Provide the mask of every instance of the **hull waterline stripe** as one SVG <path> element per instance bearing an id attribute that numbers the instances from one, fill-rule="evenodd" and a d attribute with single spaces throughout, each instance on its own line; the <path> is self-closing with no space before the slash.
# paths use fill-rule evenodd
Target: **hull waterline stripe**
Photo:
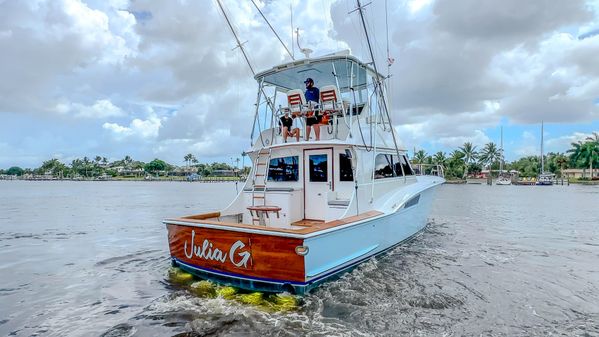
<path id="1" fill-rule="evenodd" d="M 208 268 L 202 267 L 182 261 L 178 258 L 172 257 L 177 263 L 193 269 L 208 273 L 226 277 L 245 280 L 252 281 L 256 281 L 281 285 L 286 284 L 302 285 L 304 286 L 308 284 L 305 282 L 301 282 L 284 280 L 280 280 L 265 278 L 256 277 L 244 276 L 240 274 L 224 272 L 215 270 Z"/>

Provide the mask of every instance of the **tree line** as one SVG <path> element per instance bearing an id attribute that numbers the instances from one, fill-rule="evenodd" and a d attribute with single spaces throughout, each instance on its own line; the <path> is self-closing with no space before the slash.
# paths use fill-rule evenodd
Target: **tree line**
<path id="1" fill-rule="evenodd" d="M 432 164 L 444 166 L 446 177 L 450 179 L 461 179 L 478 174 L 484 169 L 495 171 L 499 170 L 504 159 L 503 150 L 494 143 L 487 143 L 480 149 L 468 141 L 447 155 L 443 150 L 429 156 L 424 150 L 417 151 L 411 160 L 413 164 Z M 551 152 L 544 155 L 544 161 L 545 171 L 561 176 L 562 170 L 570 168 L 589 170 L 586 176 L 590 177 L 593 167 L 599 168 L 599 133 L 594 132 L 591 136 L 582 141 L 571 143 L 571 148 L 564 153 L 557 153 Z M 503 162 L 503 170 L 509 171 L 514 170 L 518 171 L 521 177 L 535 177 L 540 173 L 541 167 L 540 156 L 526 156 L 511 162 Z"/>
<path id="2" fill-rule="evenodd" d="M 225 163 L 214 162 L 210 164 L 200 163 L 193 154 L 187 154 L 183 157 L 185 164 L 185 170 L 157 158 L 147 163 L 135 160 L 126 155 L 123 159 L 109 162 L 106 157 L 97 156 L 92 159 L 87 157 L 74 159 L 70 164 L 62 163 L 56 158 L 45 161 L 40 167 L 33 169 L 14 167 L 4 170 L 0 169 L 0 174 L 15 175 L 19 176 L 25 174 L 43 175 L 49 173 L 56 177 L 97 177 L 105 175 L 114 177 L 119 176 L 138 176 L 148 174 L 172 175 L 177 172 L 186 174 L 195 173 L 202 176 L 212 176 L 216 173 L 224 171 L 237 171 L 236 167 Z M 498 171 L 504 158 L 503 150 L 492 142 L 486 144 L 480 149 L 468 141 L 448 154 L 442 150 L 430 156 L 423 150 L 417 151 L 410 160 L 414 164 L 432 164 L 444 166 L 446 177 L 450 179 L 461 179 L 478 174 L 484 169 Z M 563 170 L 569 168 L 588 169 L 592 172 L 593 167 L 599 168 L 599 133 L 594 132 L 591 136 L 582 141 L 571 143 L 571 148 L 564 153 L 549 153 L 544 156 L 545 170 L 560 175 Z M 540 173 L 541 165 L 539 156 L 526 156 L 511 162 L 503 162 L 503 170 L 517 170 L 522 177 L 535 177 Z M 247 175 L 250 167 L 244 167 L 238 174 Z M 236 158 L 237 168 L 240 160 Z"/>
<path id="3" fill-rule="evenodd" d="M 0 174 L 21 176 L 24 175 L 36 175 L 40 176 L 50 174 L 55 177 L 64 178 L 73 178 L 77 177 L 88 178 L 95 178 L 106 176 L 142 177 L 146 175 L 186 175 L 195 173 L 201 176 L 213 176 L 224 171 L 234 172 L 237 174 L 243 174 L 250 169 L 245 167 L 241 172 L 235 167 L 226 163 L 214 162 L 210 164 L 206 163 L 200 163 L 193 154 L 188 154 L 184 156 L 185 166 L 181 167 L 170 164 L 163 160 L 157 158 L 149 162 L 135 160 L 128 155 L 119 160 L 109 161 L 106 157 L 98 156 L 94 158 L 83 157 L 74 159 L 69 163 L 63 163 L 58 159 L 54 158 L 44 161 L 41 166 L 33 169 L 14 166 L 7 169 L 0 169 Z"/>

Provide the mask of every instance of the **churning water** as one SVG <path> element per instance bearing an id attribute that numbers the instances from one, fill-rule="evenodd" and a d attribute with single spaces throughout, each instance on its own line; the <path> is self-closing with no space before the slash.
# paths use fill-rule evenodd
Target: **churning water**
<path id="1" fill-rule="evenodd" d="M 159 222 L 162 218 L 201 212 L 223 207 L 235 194 L 235 183 L 214 184 L 151 182 L 33 182 L 9 181 L 0 183 L 0 335 L 81 336 L 347 336 L 525 336 L 536 335 L 599 336 L 599 186 L 555 186 L 551 187 L 462 185 L 444 185 L 438 192 L 428 227 L 412 241 L 387 254 L 363 264 L 339 279 L 325 284 L 301 300 L 294 311 L 273 311 L 227 299 L 197 297 L 188 288 L 170 282 L 167 274 L 170 264 L 165 227 Z"/>

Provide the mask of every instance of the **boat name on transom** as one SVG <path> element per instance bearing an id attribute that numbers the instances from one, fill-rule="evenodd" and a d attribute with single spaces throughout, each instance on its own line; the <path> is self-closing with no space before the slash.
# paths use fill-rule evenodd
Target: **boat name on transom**
<path id="1" fill-rule="evenodd" d="M 191 239 L 189 245 L 190 247 L 188 251 L 188 242 L 185 240 L 184 247 L 184 252 L 186 257 L 190 259 L 194 256 L 205 260 L 218 261 L 216 262 L 226 263 L 227 257 L 234 266 L 247 268 L 247 264 L 251 256 L 251 252 L 244 249 L 246 245 L 242 241 L 238 240 L 231 245 L 227 253 L 220 249 L 215 247 L 212 241 L 204 239 L 200 245 L 196 245 L 195 238 L 195 230 L 192 230 L 191 235 Z"/>

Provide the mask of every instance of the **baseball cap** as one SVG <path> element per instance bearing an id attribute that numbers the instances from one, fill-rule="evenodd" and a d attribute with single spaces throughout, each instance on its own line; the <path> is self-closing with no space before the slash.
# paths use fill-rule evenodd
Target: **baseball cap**
<path id="1" fill-rule="evenodd" d="M 308 78 L 303 82 L 306 84 L 310 82 L 314 83 L 312 82 L 314 82 L 312 78 Z"/>

